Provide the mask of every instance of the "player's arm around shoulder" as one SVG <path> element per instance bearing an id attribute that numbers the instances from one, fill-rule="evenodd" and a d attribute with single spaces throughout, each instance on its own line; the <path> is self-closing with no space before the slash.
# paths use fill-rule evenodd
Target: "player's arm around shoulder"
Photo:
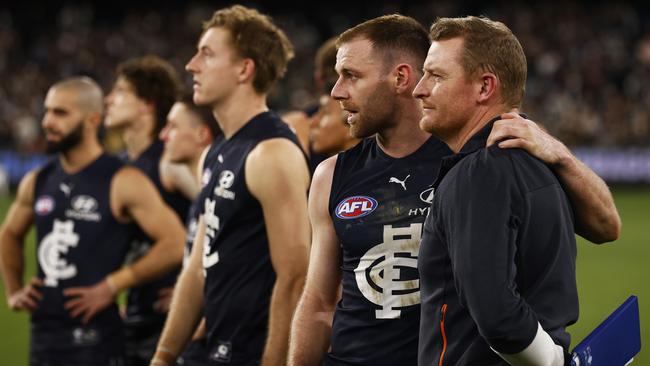
<path id="1" fill-rule="evenodd" d="M 37 278 L 32 279 L 29 284 L 23 287 L 24 253 L 23 255 L 24 238 L 34 221 L 34 214 L 33 209 L 35 184 L 38 170 L 33 170 L 25 175 L 19 185 L 15 201 L 11 205 L 0 230 L 0 266 L 4 283 L 6 295 L 9 307 L 14 310 L 34 310 L 37 306 L 37 300 L 42 298 L 36 287 L 42 283 Z"/>
<path id="2" fill-rule="evenodd" d="M 185 231 L 182 224 L 176 214 L 164 202 L 153 184 L 145 175 L 135 168 L 131 167 L 124 167 L 114 176 L 111 186 L 111 207 L 118 220 L 127 221 L 134 221 L 154 242 L 151 249 L 141 258 L 133 264 L 122 269 L 122 276 L 112 276 L 112 284 L 113 290 L 117 291 L 152 280 L 162 275 L 181 263 L 182 259 Z"/>
<path id="3" fill-rule="evenodd" d="M 577 158 L 571 152 L 563 143 L 546 132 L 534 122 L 524 118 L 516 113 L 507 113 L 502 115 L 500 120 L 495 123 L 487 142 L 488 146 L 497 143 L 500 148 L 522 148 L 551 167 L 561 182 L 572 203 L 576 218 L 576 233 L 595 243 L 601 243 L 613 241 L 619 237 L 621 228 L 621 221 L 611 193 L 605 182 L 594 172 Z"/>
<path id="4" fill-rule="evenodd" d="M 261 143 L 250 152 L 245 165 L 246 183 L 250 192 L 261 204 L 264 216 L 272 264 L 276 273 L 276 280 L 271 300 L 268 338 L 262 361 L 262 365 L 275 365 L 286 364 L 289 330 L 293 313 L 304 284 L 308 262 L 309 240 L 309 223 L 307 213 L 307 191 L 309 183 L 309 175 L 306 161 L 299 147 L 286 139 L 270 139 Z"/>
<path id="5" fill-rule="evenodd" d="M 328 350 L 334 309 L 339 297 L 340 274 L 340 255 L 339 242 L 328 209 L 329 201 L 334 169 L 338 157 L 334 156 L 321 163 L 315 171 L 309 195 L 309 215 L 312 226 L 312 243 L 309 267 L 306 284 L 295 314 L 292 325 L 289 359 L 289 365 L 295 366 L 320 364 L 323 354 Z"/>

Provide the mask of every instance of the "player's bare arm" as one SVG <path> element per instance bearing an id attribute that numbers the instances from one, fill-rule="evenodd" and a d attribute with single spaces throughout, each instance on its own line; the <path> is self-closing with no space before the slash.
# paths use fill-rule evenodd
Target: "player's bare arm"
<path id="1" fill-rule="evenodd" d="M 605 182 L 583 163 L 578 160 L 564 144 L 544 131 L 533 121 L 526 119 L 515 113 L 508 113 L 501 115 L 502 119 L 496 122 L 488 141 L 488 146 L 498 142 L 500 148 L 521 148 L 543 161 L 553 168 L 569 196 L 576 214 L 576 233 L 595 243 L 603 243 L 613 241 L 619 237 L 621 228 L 621 221 L 611 193 Z"/>
<path id="2" fill-rule="evenodd" d="M 43 285 L 42 281 L 36 278 L 31 279 L 25 286 L 23 282 L 24 266 L 24 238 L 34 221 L 33 204 L 34 189 L 37 171 L 32 171 L 23 178 L 19 186 L 16 199 L 11 205 L 0 231 L 0 265 L 4 282 L 5 292 L 9 308 L 13 310 L 21 310 L 34 311 L 38 306 L 38 301 L 43 297 L 38 288 Z"/>
<path id="3" fill-rule="evenodd" d="M 269 315 L 269 329 L 261 365 L 286 365 L 289 334 L 292 316 L 304 284 L 307 270 L 309 251 L 309 223 L 307 215 L 307 192 L 309 184 L 309 174 L 305 159 L 299 147 L 285 139 L 270 139 L 259 144 L 249 155 L 245 165 L 246 183 L 250 192 L 257 198 L 262 207 L 266 226 L 272 264 L 277 276 L 271 299 Z"/>
<path id="4" fill-rule="evenodd" d="M 166 190 L 172 192 L 179 192 L 188 199 L 193 200 L 199 194 L 200 189 L 188 166 L 184 165 L 185 164 L 174 163 L 164 158 L 160 160 L 159 169 L 161 182 Z"/>
<path id="5" fill-rule="evenodd" d="M 151 361 L 151 366 L 162 366 L 173 365 L 194 333 L 201 317 L 204 300 L 203 289 L 205 280 L 202 263 L 203 253 L 203 242 L 205 234 L 205 224 L 202 217 L 199 222 L 188 264 L 183 270 L 175 287 L 169 312 L 154 357 Z"/>
<path id="6" fill-rule="evenodd" d="M 312 226 L 312 243 L 309 268 L 306 283 L 292 323 L 291 338 L 289 354 L 289 365 L 296 366 L 320 364 L 323 355 L 329 347 L 333 315 L 339 296 L 338 290 L 341 280 L 340 264 L 341 256 L 338 239 L 328 209 L 328 205 L 334 169 L 337 157 L 333 156 L 319 165 L 315 172 L 309 195 L 309 215 Z"/>
<path id="7" fill-rule="evenodd" d="M 115 176 L 111 184 L 111 207 L 116 218 L 123 221 L 132 220 L 152 239 L 153 243 L 151 250 L 131 265 L 126 266 L 108 275 L 105 280 L 93 286 L 70 288 L 63 291 L 65 295 L 72 298 L 64 304 L 73 317 L 81 316 L 83 322 L 87 322 L 98 312 L 105 308 L 113 302 L 115 296 L 121 291 L 147 282 L 157 278 L 180 264 L 182 260 L 185 231 L 181 222 L 173 212 L 164 202 L 153 184 L 137 168 L 127 167 L 120 170 Z"/>

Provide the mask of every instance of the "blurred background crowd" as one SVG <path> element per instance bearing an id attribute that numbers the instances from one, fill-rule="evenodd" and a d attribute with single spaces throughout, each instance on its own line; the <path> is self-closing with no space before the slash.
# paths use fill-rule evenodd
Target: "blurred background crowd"
<path id="1" fill-rule="evenodd" d="M 276 2 L 241 2 L 271 14 L 284 29 L 295 46 L 296 57 L 290 64 L 287 75 L 270 98 L 272 107 L 280 111 L 303 108 L 318 99 L 313 84 L 313 60 L 316 49 L 328 38 L 363 20 L 383 14 L 397 12 L 412 16 L 428 26 L 437 16 L 483 14 L 506 23 L 520 39 L 528 58 L 527 97 L 523 111 L 570 146 L 603 147 L 650 147 L 650 51 L 650 6 L 639 2 L 538 2 L 514 5 L 507 1 L 487 2 L 430 0 L 405 2 L 375 1 L 367 5 L 332 2 L 309 2 L 299 5 Z M 208 19 L 213 11 L 232 2 L 194 1 L 123 2 L 118 0 L 103 2 L 37 2 L 23 1 L 0 5 L 0 150 L 27 153 L 41 152 L 43 145 L 40 130 L 44 93 L 54 81 L 75 74 L 86 74 L 96 79 L 106 90 L 113 82 L 115 66 L 128 58 L 153 53 L 171 61 L 190 86 L 190 76 L 182 69 L 193 53 L 203 20 Z"/>

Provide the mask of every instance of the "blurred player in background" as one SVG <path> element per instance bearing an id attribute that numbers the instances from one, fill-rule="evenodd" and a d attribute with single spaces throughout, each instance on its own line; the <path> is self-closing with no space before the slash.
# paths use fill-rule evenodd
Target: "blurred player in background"
<path id="1" fill-rule="evenodd" d="M 310 130 L 310 143 L 311 151 L 316 154 L 327 157 L 331 156 L 348 149 L 359 143 L 359 139 L 351 135 L 349 127 L 347 123 L 347 114 L 341 107 L 339 102 L 327 95 L 321 96 L 321 105 L 318 112 L 313 118 Z"/>
<path id="2" fill-rule="evenodd" d="M 101 124 L 103 102 L 102 89 L 92 80 L 84 76 L 58 82 L 50 88 L 45 101 L 45 115 L 41 124 L 45 131 L 48 151 L 59 155 L 43 167 L 30 172 L 23 179 L 0 232 L 1 263 L 7 298 L 11 309 L 29 311 L 31 315 L 30 365 L 116 365 L 124 363 L 124 339 L 122 323 L 114 298 L 120 291 L 158 278 L 175 266 L 182 251 L 176 243 L 184 238 L 181 222 L 163 202 L 153 185 L 139 170 L 127 167 L 119 160 L 104 153 L 96 135 Z M 23 250 L 25 236 L 32 224 L 36 225 L 38 274 L 27 285 L 23 284 L 24 259 Z M 135 224 L 152 239 L 153 245 L 147 254 L 128 266 L 122 267 L 135 229 Z"/>
<path id="3" fill-rule="evenodd" d="M 340 149 L 331 153 L 319 151 L 319 149 L 313 147 L 312 133 L 314 129 L 319 127 L 322 116 L 325 112 L 323 108 L 332 104 L 329 102 L 331 98 L 329 94 L 338 77 L 335 70 L 336 56 L 336 48 L 335 43 L 336 37 L 332 37 L 319 47 L 316 53 L 315 60 L 314 82 L 315 88 L 319 96 L 318 103 L 310 106 L 302 111 L 295 111 L 284 114 L 282 117 L 291 127 L 298 137 L 300 141 L 304 151 L 308 153 L 310 172 L 314 172 L 319 163 L 332 154 L 341 151 Z M 334 112 L 330 107 L 329 112 Z"/>
<path id="4" fill-rule="evenodd" d="M 216 12 L 204 26 L 195 54 L 185 68 L 194 76 L 194 100 L 197 105 L 207 105 L 211 107 L 223 133 L 215 139 L 206 155 L 202 177 L 208 181 L 202 192 L 201 216 L 189 264 L 180 277 L 174 296 L 169 316 L 152 365 L 169 365 L 175 361 L 194 331 L 204 308 L 210 360 L 215 364 L 229 363 L 235 365 L 285 365 L 291 318 L 303 285 L 308 261 L 309 235 L 306 195 L 309 183 L 309 174 L 305 156 L 295 135 L 283 121 L 266 107 L 267 94 L 276 81 L 284 75 L 287 63 L 293 55 L 293 49 L 285 34 L 268 17 L 252 9 L 237 5 Z"/>
<path id="5" fill-rule="evenodd" d="M 199 164 L 202 153 L 210 144 L 215 136 L 221 134 L 218 125 L 214 119 L 211 108 L 204 106 L 195 106 L 191 94 L 185 96 L 179 101 L 174 104 L 169 113 L 167 123 L 161 132 L 159 137 L 165 142 L 165 152 L 171 163 L 183 164 L 189 168 L 198 185 L 202 185 L 199 179 Z M 197 366 L 209 364 L 204 320 L 202 319 L 190 342 L 178 361 L 179 365 Z M 197 229 L 199 206 L 203 202 L 195 197 L 190 208 L 186 224 L 187 234 L 184 259 L 184 266 L 186 266 Z M 167 291 L 166 296 L 161 298 L 156 305 L 162 311 L 168 312 L 171 298 L 171 291 Z"/>
<path id="6" fill-rule="evenodd" d="M 107 111 L 105 121 L 106 127 L 120 130 L 126 146 L 126 162 L 140 169 L 149 177 L 159 191 L 165 203 L 173 209 L 181 221 L 185 222 L 192 199 L 198 194 L 199 188 L 186 165 L 172 164 L 163 156 L 164 144 L 157 137 L 165 124 L 169 111 L 178 98 L 180 89 L 180 84 L 176 73 L 169 63 L 155 56 L 147 56 L 126 61 L 118 66 L 115 84 L 106 98 Z M 179 272 L 180 266 L 161 279 L 130 290 L 128 294 L 125 320 L 127 339 L 127 365 L 147 365 L 152 356 L 166 317 L 164 308 L 156 305 L 160 300 L 165 301 L 171 291 Z M 143 231 L 136 234 L 128 260 L 135 260 L 149 250 L 152 241 Z"/>

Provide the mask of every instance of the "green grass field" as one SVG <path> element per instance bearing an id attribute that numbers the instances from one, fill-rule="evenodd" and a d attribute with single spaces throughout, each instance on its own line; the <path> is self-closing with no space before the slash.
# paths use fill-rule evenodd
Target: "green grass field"
<path id="1" fill-rule="evenodd" d="M 579 322 L 570 328 L 575 343 L 583 338 L 613 310 L 631 294 L 639 296 L 642 325 L 642 344 L 650 338 L 650 272 L 646 266 L 650 266 L 647 262 L 650 258 L 650 187 L 642 189 L 618 189 L 614 191 L 615 199 L 623 220 L 623 230 L 620 239 L 616 243 L 600 246 L 592 245 L 581 239 L 578 244 L 578 282 L 581 308 Z M 16 366 L 27 365 L 28 333 L 28 315 L 9 311 L 4 299 L 0 303 L 0 364 L 7 366 Z M 31 277 L 35 272 L 34 239 L 32 231 L 28 239 L 26 256 L 27 260 L 27 271 L 26 278 Z M 650 353 L 642 351 L 637 357 L 633 365 L 650 365 Z M 0 219 L 3 220 L 12 197 L 0 197 Z"/>

